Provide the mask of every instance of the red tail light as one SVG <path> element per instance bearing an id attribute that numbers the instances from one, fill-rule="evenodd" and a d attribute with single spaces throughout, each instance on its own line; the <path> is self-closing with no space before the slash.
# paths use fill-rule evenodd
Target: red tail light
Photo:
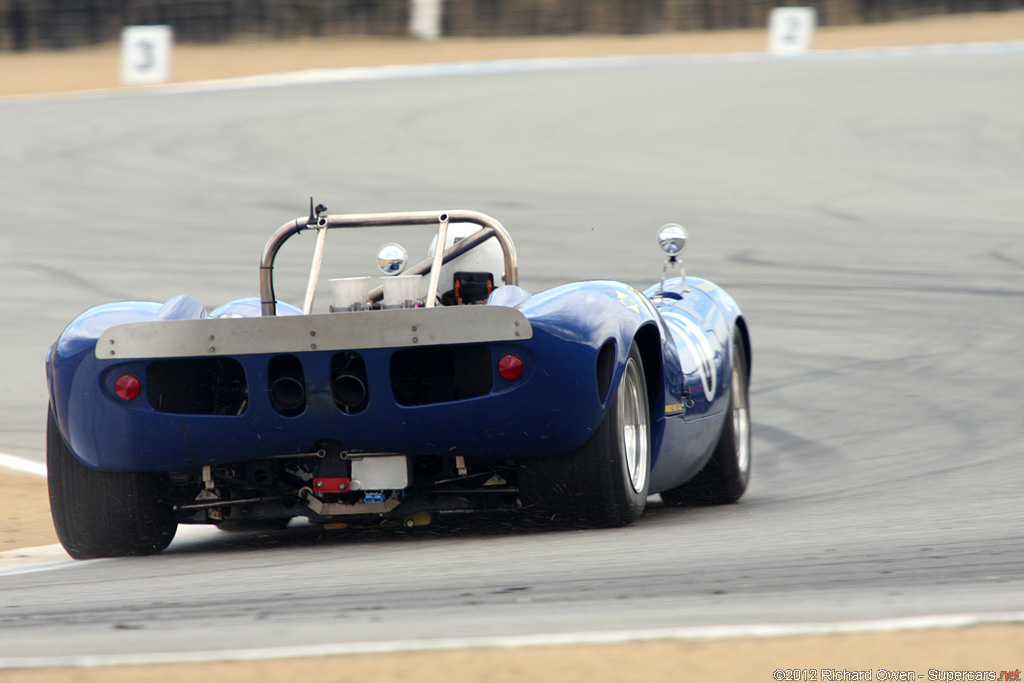
<path id="1" fill-rule="evenodd" d="M 498 372 L 502 378 L 510 381 L 518 378 L 523 374 L 524 366 L 522 359 L 518 355 L 509 353 L 501 357 L 497 365 Z"/>
<path id="2" fill-rule="evenodd" d="M 114 386 L 116 395 L 124 400 L 132 400 L 138 397 L 141 391 L 141 382 L 135 375 L 125 373 L 116 379 Z"/>

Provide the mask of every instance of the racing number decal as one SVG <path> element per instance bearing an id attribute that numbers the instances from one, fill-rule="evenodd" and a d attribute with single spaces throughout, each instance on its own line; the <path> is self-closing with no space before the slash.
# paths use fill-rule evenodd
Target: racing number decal
<path id="1" fill-rule="evenodd" d="M 712 401 L 716 393 L 717 383 L 713 360 L 714 353 L 704 332 L 699 325 L 687 318 L 673 316 L 671 320 L 673 331 L 679 333 L 679 336 L 695 360 L 698 373 L 708 402 Z"/>
<path id="2" fill-rule="evenodd" d="M 616 290 L 608 290 L 613 292 L 618 298 L 619 303 L 626 308 L 633 311 L 638 314 L 640 313 L 638 301 L 630 294 Z"/>

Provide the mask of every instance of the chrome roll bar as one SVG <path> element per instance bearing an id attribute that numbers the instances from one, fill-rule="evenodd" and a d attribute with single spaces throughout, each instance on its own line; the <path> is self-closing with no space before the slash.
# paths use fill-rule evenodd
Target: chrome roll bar
<path id="1" fill-rule="evenodd" d="M 298 218 L 283 225 L 268 240 L 261 258 L 259 282 L 262 316 L 276 316 L 276 300 L 273 282 L 273 267 L 278 251 L 289 238 L 305 230 L 318 230 L 396 226 L 435 225 L 444 234 L 449 223 L 471 223 L 481 226 L 480 230 L 445 250 L 434 270 L 439 272 L 439 265 L 446 263 L 493 236 L 501 246 L 504 254 L 505 284 L 518 285 L 518 269 L 515 248 L 506 230 L 496 219 L 480 212 L 465 210 L 445 211 L 403 212 L 314 216 Z M 431 270 L 438 258 L 423 260 L 409 269 L 407 273 L 421 275 Z M 315 275 L 319 273 L 320 259 L 322 255 L 322 239 L 318 243 L 310 273 L 310 284 L 315 286 Z M 428 303 L 436 298 L 438 272 L 433 272 L 430 283 L 431 289 L 428 293 Z M 371 290 L 370 299 L 375 300 L 382 296 L 382 287 Z M 440 235 L 439 244 L 443 245 L 443 235 Z"/>

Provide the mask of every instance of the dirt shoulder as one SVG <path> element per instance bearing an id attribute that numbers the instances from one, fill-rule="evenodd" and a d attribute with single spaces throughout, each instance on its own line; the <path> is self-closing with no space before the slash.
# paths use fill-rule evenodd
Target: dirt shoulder
<path id="1" fill-rule="evenodd" d="M 51 520 L 46 480 L 38 476 L 16 474 L 0 469 L 0 561 L 10 556 L 10 552 L 19 548 L 57 543 L 57 537 Z"/>
<path id="2" fill-rule="evenodd" d="M 182 82 L 322 68 L 525 58 L 645 54 L 671 54 L 765 51 L 767 35 L 763 28 L 731 31 L 672 33 L 635 36 L 550 36 L 493 39 L 447 38 L 430 44 L 414 40 L 353 37 L 307 39 L 273 42 L 236 42 L 218 45 L 177 45 L 173 54 L 173 81 Z M 817 30 L 815 48 L 848 48 L 1011 40 L 1024 39 L 1024 10 L 1009 12 L 950 15 L 863 26 L 824 27 Z M 119 87 L 119 47 L 115 44 L 71 50 L 0 54 L 0 95 L 26 95 Z"/>
<path id="3" fill-rule="evenodd" d="M 1020 643 L 1024 641 L 1024 624 L 910 632 L 706 641 L 658 641 L 587 646 L 545 646 L 509 649 L 473 649 L 243 662 L 89 668 L 0 671 L 0 681 L 24 683 L 71 681 L 78 683 L 154 683 L 164 681 L 208 680 L 220 683 L 289 683 L 303 679 L 337 683 L 375 680 L 422 683 L 556 681 L 560 683 L 631 682 L 641 680 L 673 681 L 746 681 L 757 683 L 779 680 L 807 681 L 852 680 L 997 680 L 1003 670 L 1012 673 L 1022 667 Z M 956 671 L 992 672 L 993 678 L 955 678 Z"/>

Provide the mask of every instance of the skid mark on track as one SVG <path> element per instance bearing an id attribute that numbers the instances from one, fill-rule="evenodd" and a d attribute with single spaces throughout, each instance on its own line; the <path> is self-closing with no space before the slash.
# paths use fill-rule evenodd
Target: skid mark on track
<path id="1" fill-rule="evenodd" d="M 810 458 L 816 460 L 823 460 L 834 461 L 842 457 L 839 451 L 818 441 L 812 440 L 790 431 L 780 428 L 755 422 L 752 432 L 756 440 L 765 442 L 771 446 L 775 452 L 788 458 Z"/>
<path id="2" fill-rule="evenodd" d="M 1012 257 L 1005 253 L 1005 250 L 1013 245 L 1004 245 L 988 253 L 988 256 L 992 259 L 1004 264 L 1010 265 L 1019 269 L 1024 269 L 1024 262 Z"/>
<path id="3" fill-rule="evenodd" d="M 42 274 L 51 279 L 62 281 L 79 292 L 84 291 L 90 292 L 98 296 L 114 300 L 128 300 L 132 297 L 121 293 L 106 289 L 76 274 L 65 269 L 41 263 L 25 262 L 1 262 L 0 268 L 6 271 L 13 270 L 19 270 Z"/>
<path id="4" fill-rule="evenodd" d="M 736 264 L 781 270 L 787 272 L 799 271 L 828 274 L 831 278 L 837 273 L 861 276 L 869 276 L 890 279 L 897 276 L 935 280 L 947 278 L 950 274 L 945 272 L 939 273 L 933 270 L 912 271 L 895 269 L 855 267 L 845 266 L 834 262 L 824 263 L 809 263 L 791 262 L 759 258 L 750 249 L 728 255 L 728 260 Z M 991 257 L 1024 268 L 1024 264 L 1006 256 L 1000 251 L 990 253 Z M 976 276 L 975 273 L 964 272 L 953 274 L 968 277 Z M 984 272 L 985 277 L 992 277 L 992 273 Z M 779 283 L 775 286 L 797 286 Z M 893 286 L 893 289 L 908 289 L 905 287 Z M 815 284 L 810 286 L 827 286 Z M 929 290 L 935 289 L 929 286 Z"/>

